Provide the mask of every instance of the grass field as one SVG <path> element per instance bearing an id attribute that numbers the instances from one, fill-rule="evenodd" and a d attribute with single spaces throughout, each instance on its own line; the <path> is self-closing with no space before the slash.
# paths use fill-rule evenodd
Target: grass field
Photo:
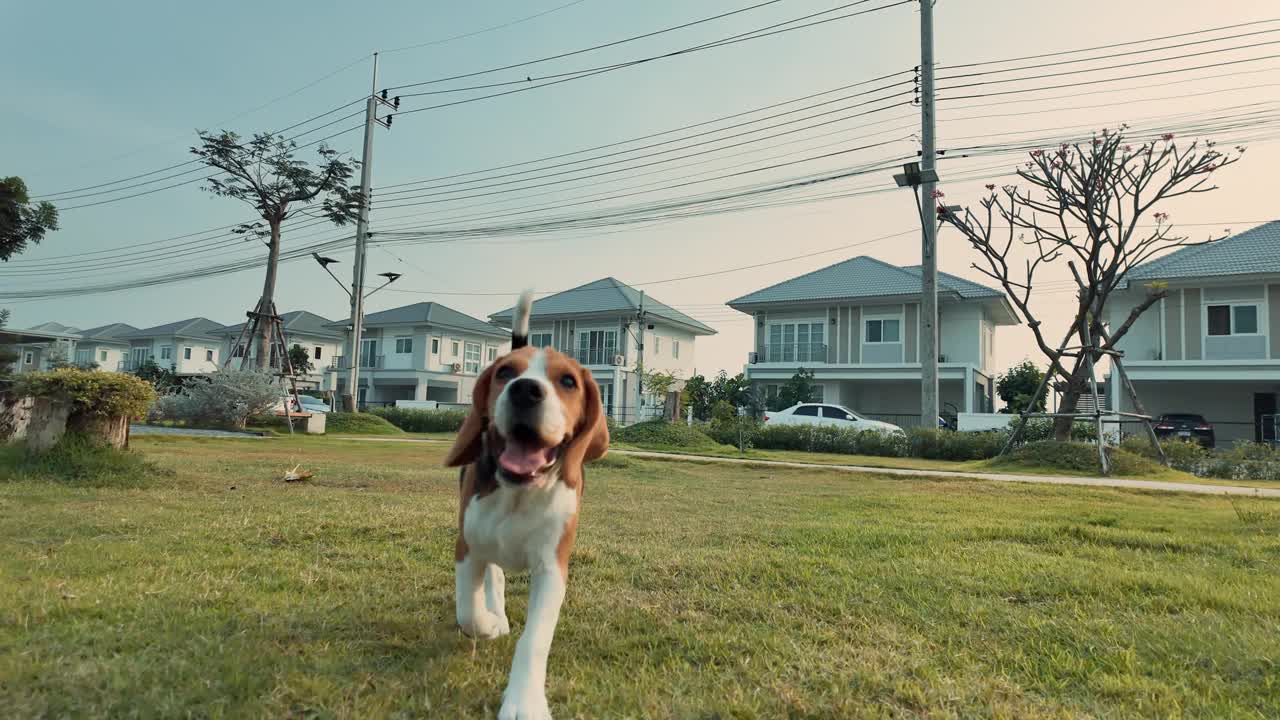
<path id="1" fill-rule="evenodd" d="M 589 469 L 583 515 L 565 608 L 551 655 L 548 695 L 557 718 L 1140 717 L 1280 717 L 1280 501 L 964 481 L 903 480 L 864 475 L 610 457 Z M 332 439 L 211 440 L 137 437 L 134 448 L 168 471 L 143 487 L 89 488 L 36 480 L 0 481 L 0 709 L 4 717 L 111 717 L 494 718 L 515 638 L 473 644 L 453 627 L 453 547 L 457 473 L 438 466 L 447 444 L 362 443 Z M 522 575 L 508 580 L 508 608 L 516 633 L 523 624 L 527 587 Z M 297 462 L 317 474 L 310 483 L 285 484 L 278 478 Z"/>

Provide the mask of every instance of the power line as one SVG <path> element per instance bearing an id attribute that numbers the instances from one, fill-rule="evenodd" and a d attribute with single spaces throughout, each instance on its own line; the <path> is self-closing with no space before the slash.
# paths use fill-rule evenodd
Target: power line
<path id="1" fill-rule="evenodd" d="M 384 55 L 443 44 L 507 28 L 533 20 L 580 4 L 586 0 L 572 0 L 572 1 L 534 14 L 500 24 L 469 32 L 455 35 L 439 39 L 380 51 Z"/>
<path id="2" fill-rule="evenodd" d="M 766 32 L 756 30 L 704 44 L 662 54 L 573 73 L 569 76 L 516 89 L 401 111 L 397 115 L 404 115 L 456 106 L 552 86 L 654 61 L 757 39 L 871 13 L 914 2 L 916 0 L 899 0 L 888 5 L 813 22 L 803 25 Z M 798 18 L 773 25 L 768 27 L 791 24 L 804 18 Z M 859 0 L 849 5 L 857 5 L 871 0 Z M 807 17 L 828 13 L 832 11 L 824 11 Z M 414 97 L 414 93 L 400 97 Z M 429 81 L 425 84 L 439 81 Z"/>
<path id="3" fill-rule="evenodd" d="M 1076 49 L 999 59 L 958 64 L 944 64 L 937 66 L 941 68 L 954 69 L 1012 62 L 1073 54 L 1133 45 L 1192 36 L 1207 33 L 1280 22 L 1280 17 L 1221 26 L 1175 34 Z"/>

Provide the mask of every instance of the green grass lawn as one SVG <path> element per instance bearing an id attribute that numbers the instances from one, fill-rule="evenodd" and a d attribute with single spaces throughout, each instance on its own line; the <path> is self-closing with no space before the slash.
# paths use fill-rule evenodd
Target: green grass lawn
<path id="1" fill-rule="evenodd" d="M 556 718 L 875 718 L 1280 717 L 1280 501 L 953 480 L 906 480 L 848 473 L 639 460 L 615 455 L 592 467 L 566 602 L 551 655 L 548 694 Z M 453 553 L 457 474 L 439 466 L 447 445 L 316 439 L 243 440 L 137 437 L 134 448 L 170 471 L 143 487 L 89 488 L 32 480 L 0 482 L 0 709 L 4 717 L 102 717 L 495 718 L 516 637 L 474 644 L 453 626 Z M 516 634 L 523 625 L 528 588 L 523 574 L 508 579 L 508 609 Z M 316 473 L 311 483 L 285 484 L 278 478 L 297 462 Z"/>

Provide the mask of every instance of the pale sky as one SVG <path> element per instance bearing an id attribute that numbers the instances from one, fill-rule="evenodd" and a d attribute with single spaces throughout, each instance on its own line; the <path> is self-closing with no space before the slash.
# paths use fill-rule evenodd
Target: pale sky
<path id="1" fill-rule="evenodd" d="M 35 196 L 110 181 L 186 161 L 196 128 L 253 131 L 285 127 L 368 93 L 371 67 L 362 61 L 267 107 L 261 107 L 375 50 L 398 48 L 481 30 L 566 4 L 564 0 L 517 2 L 250 3 L 236 0 L 196 12 L 179 4 L 149 1 L 124 4 L 23 3 L 7 10 L 6 49 L 15 72 L 0 99 L 0 175 L 21 175 Z M 861 197 L 645 225 L 429 244 L 409 243 L 369 251 L 369 271 L 405 273 L 397 286 L 370 299 L 369 312 L 429 299 L 481 317 L 506 307 L 521 287 L 559 291 L 610 275 L 633 284 L 760 263 L 761 268 L 645 287 L 653 296 L 714 326 L 720 334 L 697 342 L 698 371 L 740 370 L 750 347 L 750 319 L 723 306 L 731 298 L 861 253 L 904 266 L 920 262 L 915 208 L 906 190 Z M 815 93 L 912 67 L 919 62 L 918 16 L 912 4 L 881 12 L 467 105 L 404 115 L 375 139 L 374 188 L 380 187 L 494 167 L 642 136 Z M 1205 37 L 1258 34 L 1165 52 L 940 82 L 940 86 L 1138 62 L 1227 47 L 1255 47 L 1081 75 L 940 91 L 938 144 L 955 156 L 959 148 L 1131 123 L 1140 127 L 1255 111 L 1261 120 L 1280 98 L 1280 58 L 1140 79 L 973 99 L 947 97 L 1101 79 L 1280 54 L 1279 23 L 1222 31 Z M 1204 3 L 1142 0 L 1059 3 L 1006 0 L 941 0 L 935 10 L 938 76 L 1042 63 L 1068 57 L 950 70 L 944 66 L 1104 45 L 1280 16 L 1273 1 Z M 540 191 L 383 210 L 372 215 L 374 233 L 401 215 L 424 222 L 554 202 L 567 203 L 676 182 L 697 172 L 714 176 L 880 142 L 878 147 L 729 180 L 614 201 L 604 206 L 661 199 L 879 162 L 915 152 L 916 108 L 905 107 L 711 155 Z M 239 221 L 251 214 L 246 207 L 186 185 L 150 195 L 62 213 L 62 229 L 0 270 L 0 290 L 62 287 L 180 271 L 258 252 L 247 244 L 209 245 L 209 235 L 146 246 L 172 250 L 162 260 L 105 267 L 52 265 L 70 254 L 136 246 Z M 744 7 L 745 0 L 670 1 L 584 0 L 526 22 L 459 40 L 383 54 L 378 87 L 438 78 L 573 50 Z M 51 321 L 84 327 L 119 321 L 142 327 L 194 316 L 235 324 L 261 291 L 262 268 L 117 293 L 9 302 L 15 328 Z M 1280 218 L 1273 177 L 1280 153 L 1264 128 L 1242 162 L 1221 172 L 1218 191 L 1162 207 L 1194 237 Z M 464 81 L 479 84 L 546 75 L 666 52 L 837 6 L 833 0 L 789 0 L 721 20 L 594 53 Z M 346 296 L 309 260 L 283 264 L 276 304 L 281 310 L 306 309 L 335 319 L 346 315 Z M 949 160 L 940 166 L 947 203 L 974 203 L 988 183 L 1020 161 L 1009 156 Z M 1046 277 L 1035 303 L 1058 337 L 1071 309 L 1064 266 Z M 979 281 L 973 254 L 954 231 L 942 230 L 940 269 Z M 1002 330 L 996 344 L 1000 368 L 1037 355 L 1024 328 Z M 892 187 L 892 170 L 824 185 L 823 193 Z M 284 249 L 314 241 L 316 230 L 285 229 Z M 338 150 L 359 154 L 359 131 L 329 141 Z M 459 97 L 439 95 L 406 99 L 403 111 Z M 1078 58 L 1203 39 L 1196 37 L 1072 56 Z M 784 263 L 773 261 L 855 243 L 865 245 Z M 341 260 L 340 276 L 349 280 L 351 249 L 326 251 Z M 63 201 L 63 206 L 116 197 L 103 195 Z"/>

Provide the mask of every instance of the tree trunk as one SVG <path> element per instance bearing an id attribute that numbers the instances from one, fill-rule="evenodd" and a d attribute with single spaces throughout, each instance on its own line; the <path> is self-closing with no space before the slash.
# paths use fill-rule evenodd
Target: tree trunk
<path id="1" fill-rule="evenodd" d="M 258 310 L 261 316 L 269 313 L 273 305 L 280 251 L 281 228 L 279 220 L 271 220 L 270 225 L 269 257 L 263 291 Z M 257 356 L 255 366 L 258 371 L 269 370 L 272 326 L 268 318 L 260 316 L 255 343 Z"/>
<path id="2" fill-rule="evenodd" d="M 1076 357 L 1074 365 L 1061 402 L 1056 413 L 1064 414 L 1077 412 L 1080 398 L 1088 391 L 1088 363 L 1084 357 Z M 1053 427 L 1055 440 L 1064 441 L 1070 441 L 1074 423 L 1077 419 L 1068 417 L 1055 417 Z"/>
<path id="3" fill-rule="evenodd" d="M 123 415 L 115 416 L 105 416 L 93 414 L 77 414 L 70 417 L 67 424 L 68 432 L 78 433 L 90 439 L 93 443 L 120 449 L 127 449 L 129 437 L 129 418 Z"/>
<path id="4" fill-rule="evenodd" d="M 38 453 L 47 451 L 57 444 L 66 435 L 68 419 L 71 412 L 71 403 L 46 397 L 39 397 L 34 399 L 27 428 L 26 445 L 29 452 Z"/>

